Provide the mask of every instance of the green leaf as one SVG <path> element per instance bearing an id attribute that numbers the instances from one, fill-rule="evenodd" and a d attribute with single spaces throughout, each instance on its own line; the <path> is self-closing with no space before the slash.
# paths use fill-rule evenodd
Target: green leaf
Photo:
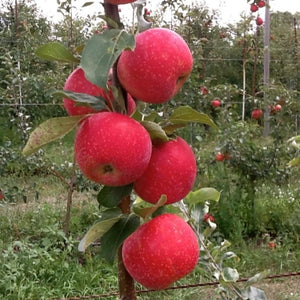
<path id="1" fill-rule="evenodd" d="M 58 42 L 50 42 L 48 43 L 43 45 L 36 50 L 36 55 L 43 59 L 54 61 L 64 62 L 68 63 L 73 62 L 79 63 L 79 59 L 75 58 L 72 53 L 62 44 Z"/>
<path id="2" fill-rule="evenodd" d="M 89 1 L 91 2 L 85 2 L 82 6 L 82 7 L 86 7 L 91 5 L 95 2 L 93 1 Z"/>
<path id="3" fill-rule="evenodd" d="M 167 196 L 163 194 L 155 205 L 153 205 L 146 207 L 138 208 L 138 207 L 133 210 L 140 216 L 145 219 L 147 219 L 148 218 L 167 202 Z"/>
<path id="4" fill-rule="evenodd" d="M 96 110 L 109 110 L 109 109 L 104 98 L 100 97 L 93 96 L 88 94 L 72 92 L 73 91 L 66 91 L 62 90 L 64 91 L 56 91 L 52 94 L 55 96 L 58 96 L 66 98 L 71 99 L 77 102 L 78 105 L 84 105 L 93 107 Z"/>
<path id="5" fill-rule="evenodd" d="M 96 85 L 104 88 L 107 83 L 107 79 L 109 71 L 114 63 L 117 59 L 123 50 L 127 50 L 135 48 L 135 36 L 126 32 L 125 30 L 111 29 L 112 30 L 107 30 L 100 34 L 96 34 L 91 37 L 87 42 L 82 54 L 81 65 L 85 72 L 85 74 L 88 80 Z"/>
<path id="6" fill-rule="evenodd" d="M 288 166 L 291 167 L 292 167 L 296 166 L 300 164 L 300 157 L 297 157 L 288 162 Z"/>
<path id="7" fill-rule="evenodd" d="M 271 272 L 267 270 L 262 272 L 261 272 L 257 274 L 256 274 L 247 280 L 246 285 L 247 286 L 251 286 L 251 285 L 256 283 L 262 280 L 267 277 L 270 273 Z"/>
<path id="8" fill-rule="evenodd" d="M 222 277 L 225 282 L 236 282 L 239 278 L 239 274 L 237 270 L 229 267 L 224 267 L 221 273 L 221 275 Z"/>
<path id="9" fill-rule="evenodd" d="M 108 207 L 108 208 L 117 206 L 121 201 L 123 197 L 130 195 L 131 192 L 133 187 L 133 184 L 128 184 L 130 185 L 116 187 L 104 186 L 98 194 L 97 197 L 98 202 L 100 206 Z"/>
<path id="10" fill-rule="evenodd" d="M 101 218 L 102 220 L 93 225 L 88 231 L 80 242 L 78 248 L 79 251 L 84 252 L 89 245 L 94 242 L 98 239 L 102 237 L 112 226 L 122 218 L 122 213 L 120 209 L 116 208 L 115 209 L 111 209 L 103 212 Z"/>
<path id="11" fill-rule="evenodd" d="M 213 122 L 207 114 L 200 113 L 189 106 L 183 106 L 176 108 L 173 113 L 169 118 L 169 121 L 173 124 L 185 124 L 193 122 L 200 123 L 202 123 L 213 127 L 216 129 L 218 129 L 217 125 Z"/>
<path id="12" fill-rule="evenodd" d="M 124 216 L 117 222 L 102 236 L 101 241 L 101 255 L 106 259 L 108 263 L 113 264 L 118 249 L 126 238 L 131 234 L 139 227 L 140 223 L 140 218 L 136 215 L 132 214 L 127 216 Z"/>
<path id="13" fill-rule="evenodd" d="M 154 122 L 150 121 L 141 121 L 141 123 L 145 128 L 148 132 L 152 141 L 156 141 L 167 142 L 169 139 L 165 132 L 160 125 Z"/>
<path id="14" fill-rule="evenodd" d="M 264 291 L 257 288 L 251 286 L 246 289 L 241 293 L 244 298 L 244 299 L 253 300 L 265 300 L 267 299 Z"/>
<path id="15" fill-rule="evenodd" d="M 190 192 L 186 197 L 185 200 L 188 204 L 203 204 L 207 201 L 209 201 L 209 200 L 218 202 L 220 198 L 220 192 L 213 188 L 212 188 L 206 187 L 208 188 L 202 188 L 198 190 Z"/>
<path id="16" fill-rule="evenodd" d="M 68 133 L 78 125 L 83 119 L 87 117 L 87 115 L 81 115 L 77 116 L 72 116 L 52 118 L 42 123 L 31 133 L 27 142 L 22 152 L 23 155 L 27 156 L 33 153 L 43 146 L 57 139 L 62 137 Z"/>
<path id="17" fill-rule="evenodd" d="M 241 259 L 234 253 L 235 252 L 229 251 L 225 253 L 224 253 L 221 258 L 221 262 L 223 262 L 225 260 L 233 259 L 237 261 L 237 262 Z"/>

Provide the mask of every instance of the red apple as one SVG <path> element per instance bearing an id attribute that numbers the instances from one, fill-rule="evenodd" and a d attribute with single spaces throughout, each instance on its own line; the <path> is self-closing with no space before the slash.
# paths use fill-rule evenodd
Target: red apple
<path id="1" fill-rule="evenodd" d="M 276 243 L 274 241 L 270 241 L 268 244 L 269 248 L 273 249 L 276 248 Z"/>
<path id="2" fill-rule="evenodd" d="M 280 112 L 282 110 L 282 106 L 280 104 L 276 104 L 278 105 L 275 105 L 274 109 L 276 112 Z"/>
<path id="3" fill-rule="evenodd" d="M 253 3 L 254 4 L 251 4 L 250 8 L 251 12 L 256 12 L 258 10 L 258 6 L 257 5 Z"/>
<path id="4" fill-rule="evenodd" d="M 218 99 L 214 99 L 212 102 L 212 106 L 215 107 L 215 108 L 220 106 L 221 105 L 221 101 Z"/>
<path id="5" fill-rule="evenodd" d="M 180 89 L 190 74 L 193 66 L 193 60 L 191 52 L 188 46 L 181 36 L 171 30 L 164 28 L 153 28 L 140 33 L 136 37 L 136 45 L 134 51 L 126 50 L 122 52 L 119 58 L 117 69 L 119 80 L 126 91 L 138 100 L 150 103 L 162 103 L 171 99 Z"/>
<path id="6" fill-rule="evenodd" d="M 225 156 L 220 152 L 219 152 L 215 155 L 215 159 L 218 161 L 224 161 L 225 160 Z"/>
<path id="7" fill-rule="evenodd" d="M 260 26 L 263 24 L 263 19 L 262 18 L 258 16 L 256 19 L 256 23 L 259 27 Z"/>
<path id="8" fill-rule="evenodd" d="M 261 109 L 256 109 L 252 111 L 251 116 L 253 119 L 260 119 L 262 117 L 263 113 Z"/>
<path id="9" fill-rule="evenodd" d="M 137 0 L 106 0 L 108 3 L 116 5 L 122 4 L 126 4 L 131 3 Z"/>
<path id="10" fill-rule="evenodd" d="M 215 221 L 214 217 L 207 213 L 204 215 L 203 221 L 206 222 L 208 222 L 209 219 L 212 223 L 213 222 Z"/>
<path id="11" fill-rule="evenodd" d="M 128 184 L 138 179 L 146 169 L 150 160 L 152 149 L 152 145 L 150 137 L 145 128 L 138 122 L 128 116 L 113 112 L 100 112 L 92 115 L 83 121 L 76 134 L 75 141 L 75 158 L 83 174 L 92 180 L 101 184 L 111 186 L 119 186 Z"/>
<path id="12" fill-rule="evenodd" d="M 153 146 L 151 158 L 148 167 L 141 177 L 138 178 L 134 183 L 134 189 L 138 196 L 139 196 L 144 200 L 151 203 L 157 203 L 163 193 L 167 196 L 167 200 L 166 204 L 174 203 L 184 198 L 189 193 L 193 186 L 196 177 L 197 169 L 195 157 L 192 149 L 184 139 L 177 137 L 176 139 L 161 143 Z"/>
<path id="13" fill-rule="evenodd" d="M 88 94 L 94 96 L 98 96 L 107 99 L 107 94 L 105 90 L 93 84 L 89 81 L 85 77 L 83 69 L 79 67 L 72 72 L 67 79 L 64 85 L 64 91 L 70 91 L 78 93 L 83 93 Z M 71 99 L 65 98 L 63 100 L 63 105 L 69 115 L 82 115 L 97 112 L 92 107 L 88 106 L 81 106 L 76 104 L 76 101 Z"/>
<path id="14" fill-rule="evenodd" d="M 208 89 L 204 86 L 202 86 L 200 87 L 200 91 L 201 91 L 203 95 L 207 95 L 209 93 Z"/>
<path id="15" fill-rule="evenodd" d="M 124 241 L 122 249 L 122 255 L 125 267 L 133 279 L 147 288 L 157 290 L 164 289 L 170 286 L 171 284 L 192 272 L 197 264 L 199 256 L 199 246 L 196 234 L 192 229 L 181 217 L 169 213 L 165 213 L 150 220 L 142 225 Z"/>
<path id="16" fill-rule="evenodd" d="M 265 1 L 262 0 L 257 2 L 257 6 L 260 8 L 264 7 L 266 5 Z"/>

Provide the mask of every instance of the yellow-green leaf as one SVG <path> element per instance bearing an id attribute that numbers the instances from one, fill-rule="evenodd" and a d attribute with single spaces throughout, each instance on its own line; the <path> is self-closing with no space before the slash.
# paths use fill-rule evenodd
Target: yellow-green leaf
<path id="1" fill-rule="evenodd" d="M 203 204 L 207 201 L 209 201 L 209 200 L 218 202 L 220 198 L 220 192 L 213 188 L 206 187 L 208 188 L 202 188 L 195 191 L 190 192 L 186 197 L 186 199 L 185 199 L 188 204 Z"/>
<path id="2" fill-rule="evenodd" d="M 68 133 L 79 124 L 80 120 L 81 121 L 88 116 L 86 115 L 82 115 L 78 116 L 72 116 L 52 118 L 42 123 L 31 133 L 27 142 L 22 152 L 22 154 L 26 156 L 32 154 L 43 146 L 57 139 L 62 137 Z"/>
<path id="3" fill-rule="evenodd" d="M 213 127 L 216 129 L 218 129 L 217 125 L 212 121 L 210 117 L 206 114 L 201 113 L 197 111 L 189 106 L 183 106 L 176 108 L 171 116 L 170 115 L 169 121 L 173 124 L 185 124 L 193 122 L 198 123 L 202 123 Z"/>
<path id="4" fill-rule="evenodd" d="M 121 215 L 111 218 L 98 222 L 91 227 L 80 242 L 78 248 L 79 251 L 84 252 L 89 245 L 94 242 L 98 239 L 102 237 L 105 233 L 109 231 L 114 224 L 119 221 L 122 217 Z"/>
<path id="5" fill-rule="evenodd" d="M 64 62 L 68 63 L 73 62 L 79 63 L 79 59 L 75 58 L 72 53 L 61 43 L 57 42 L 50 42 L 48 43 L 43 45 L 36 50 L 36 55 L 42 58 L 47 60 Z"/>
<path id="6" fill-rule="evenodd" d="M 151 121 L 141 121 L 141 124 L 145 127 L 148 132 L 150 136 L 152 141 L 156 141 L 159 140 L 163 142 L 167 142 L 169 140 L 167 135 L 166 134 L 166 133 L 159 124 L 156 123 Z"/>

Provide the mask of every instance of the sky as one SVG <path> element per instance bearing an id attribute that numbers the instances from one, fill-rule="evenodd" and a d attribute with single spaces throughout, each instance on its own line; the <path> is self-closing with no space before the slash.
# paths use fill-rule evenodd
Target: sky
<path id="1" fill-rule="evenodd" d="M 234 23 L 240 20 L 240 15 L 243 14 L 250 15 L 250 3 L 245 0 L 186 0 L 186 3 L 196 3 L 203 4 L 213 10 L 218 10 L 220 16 L 219 22 L 225 24 L 230 23 Z M 270 9 L 274 12 L 279 11 L 283 12 L 287 11 L 293 13 L 300 12 L 300 0 L 270 0 Z M 49 17 L 55 21 L 59 20 L 60 14 L 57 13 L 57 4 L 55 0 L 35 0 L 35 2 L 45 16 Z M 80 16 L 85 16 L 93 13 L 99 10 L 99 3 L 103 1 L 94 0 L 94 4 L 90 6 L 81 8 L 83 4 L 92 0 L 73 0 L 73 4 L 76 8 L 76 13 Z M 132 9 L 130 4 L 126 4 L 124 5 L 120 5 L 121 11 L 120 16 L 122 16 L 130 18 L 132 13 Z M 147 0 L 147 8 L 154 11 L 159 7 L 160 0 Z M 264 17 L 264 9 L 260 9 L 260 15 Z"/>

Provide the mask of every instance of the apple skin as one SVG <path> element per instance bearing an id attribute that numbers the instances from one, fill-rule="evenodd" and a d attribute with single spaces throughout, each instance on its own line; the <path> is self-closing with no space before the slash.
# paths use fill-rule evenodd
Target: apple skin
<path id="1" fill-rule="evenodd" d="M 126 4 L 131 3 L 137 1 L 135 0 L 107 0 L 105 1 L 111 4 L 117 5 L 122 4 Z"/>
<path id="2" fill-rule="evenodd" d="M 85 78 L 84 72 L 82 68 L 78 67 L 70 74 L 65 83 L 63 89 L 66 91 L 70 91 L 78 93 L 83 93 L 88 94 L 94 96 L 99 96 L 107 100 L 107 94 L 105 90 L 93 84 Z M 72 100 L 73 99 L 63 98 L 63 105 L 69 115 L 81 115 L 93 113 L 98 112 L 91 107 L 87 106 L 82 106 L 76 105 L 76 101 Z"/>
<path id="3" fill-rule="evenodd" d="M 256 24 L 259 26 L 261 26 L 264 22 L 262 18 L 261 17 L 257 17 L 256 20 Z"/>
<path id="4" fill-rule="evenodd" d="M 150 160 L 152 149 L 152 145 L 150 137 L 145 128 L 138 122 L 128 116 L 113 112 L 100 112 L 90 116 L 83 121 L 76 133 L 74 150 L 76 160 L 82 172 L 85 176 L 98 183 L 110 186 L 120 186 L 129 184 L 136 180 L 145 170 Z"/>
<path id="5" fill-rule="evenodd" d="M 260 8 L 264 7 L 266 5 L 265 1 L 262 0 L 257 2 L 257 6 Z"/>
<path id="6" fill-rule="evenodd" d="M 212 106 L 215 107 L 215 108 L 220 106 L 221 105 L 221 101 L 218 99 L 214 99 L 212 102 Z"/>
<path id="7" fill-rule="evenodd" d="M 197 169 L 196 160 L 193 151 L 189 145 L 184 139 L 178 137 L 174 140 L 167 141 L 153 146 L 151 158 L 147 168 L 143 174 L 134 183 L 134 189 L 137 195 L 147 202 L 155 204 L 160 198 L 163 193 L 167 196 L 167 200 L 166 204 L 170 204 L 181 200 L 190 192 L 196 179 Z"/>
<path id="8" fill-rule="evenodd" d="M 225 157 L 222 153 L 218 152 L 215 156 L 216 161 L 224 161 L 225 159 Z"/>
<path id="9" fill-rule="evenodd" d="M 250 8 L 251 12 L 255 12 L 258 11 L 258 6 L 257 5 L 253 3 L 254 4 L 251 4 Z"/>
<path id="10" fill-rule="evenodd" d="M 279 104 L 277 104 L 277 106 L 276 104 L 274 108 L 276 112 L 280 112 L 282 110 L 282 106 Z"/>
<path id="11" fill-rule="evenodd" d="M 180 89 L 192 71 L 193 63 L 193 58 L 190 49 L 182 37 L 173 31 L 165 28 L 153 28 L 140 33 L 136 37 L 136 45 L 134 50 L 124 50 L 120 55 L 117 67 L 117 73 L 121 84 L 128 93 L 136 99 L 144 102 L 157 104 L 169 101 Z"/>
<path id="12" fill-rule="evenodd" d="M 257 120 L 261 118 L 263 114 L 262 110 L 260 109 L 256 109 L 252 111 L 251 116 L 253 119 L 257 119 Z"/>
<path id="13" fill-rule="evenodd" d="M 197 264 L 199 256 L 199 246 L 196 234 L 192 229 L 181 217 L 169 213 L 165 213 L 150 220 L 142 225 L 124 241 L 122 249 L 122 255 L 125 267 L 134 280 L 149 289 L 159 290 L 167 288 L 174 282 L 185 276 L 193 270 Z"/>

